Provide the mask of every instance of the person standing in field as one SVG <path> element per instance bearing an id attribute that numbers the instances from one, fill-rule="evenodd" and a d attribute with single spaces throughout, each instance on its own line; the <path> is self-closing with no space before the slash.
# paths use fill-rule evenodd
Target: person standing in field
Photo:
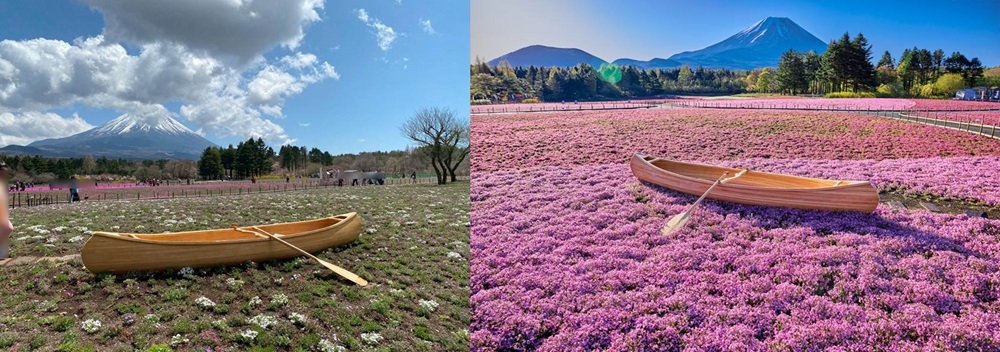
<path id="1" fill-rule="evenodd" d="M 9 217 L 8 206 L 7 186 L 9 178 L 8 170 L 6 164 L 2 161 L 0 161 L 0 259 L 4 259 L 8 257 L 10 249 L 9 238 L 14 229 Z"/>

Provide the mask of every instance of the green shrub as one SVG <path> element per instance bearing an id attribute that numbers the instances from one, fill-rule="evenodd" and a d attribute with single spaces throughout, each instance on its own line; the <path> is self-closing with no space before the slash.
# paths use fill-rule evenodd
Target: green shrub
<path id="1" fill-rule="evenodd" d="M 171 288 L 164 292 L 163 296 L 162 296 L 164 300 L 171 301 L 182 301 L 187 298 L 188 294 L 185 289 L 177 288 Z"/>
<path id="2" fill-rule="evenodd" d="M 476 100 L 471 100 L 471 105 L 487 105 L 491 104 L 491 101 L 487 99 L 478 99 Z"/>
<path id="3" fill-rule="evenodd" d="M 828 98 L 874 98 L 876 97 L 875 93 L 869 92 L 831 92 L 833 93 L 828 93 L 823 97 Z"/>
<path id="4" fill-rule="evenodd" d="M 146 349 L 145 352 L 173 352 L 173 350 L 166 344 L 155 344 Z"/>
<path id="5" fill-rule="evenodd" d="M 4 349 L 8 348 L 12 346 L 16 343 L 17 339 L 17 335 L 13 333 L 6 332 L 4 333 L 0 333 L 0 349 Z"/>

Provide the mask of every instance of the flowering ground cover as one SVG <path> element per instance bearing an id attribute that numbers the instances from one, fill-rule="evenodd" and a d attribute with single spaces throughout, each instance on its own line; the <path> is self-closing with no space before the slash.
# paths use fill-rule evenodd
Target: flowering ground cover
<path id="1" fill-rule="evenodd" d="M 913 158 L 1000 155 L 1000 144 L 988 138 L 963 132 L 867 115 L 810 111 L 727 110 L 707 109 L 649 109 L 643 110 L 566 112 L 537 114 L 476 115 L 471 126 L 472 143 L 476 146 L 471 163 L 473 172 L 515 169 L 540 165 L 571 165 L 625 163 L 635 152 L 684 160 L 722 160 L 742 158 L 816 159 L 828 160 Z"/>
<path id="2" fill-rule="evenodd" d="M 909 99 L 915 103 L 910 109 L 917 110 L 996 110 L 1000 109 L 1000 103 L 994 102 L 971 101 L 967 101 L 951 99 L 942 100 L 934 99 Z"/>
<path id="3" fill-rule="evenodd" d="M 357 210 L 363 216 L 363 233 L 357 242 L 316 254 L 320 257 L 370 280 L 369 288 L 356 287 L 306 258 L 219 268 L 120 275 L 91 275 L 77 259 L 66 264 L 41 264 L 0 266 L 0 349 L 134 351 L 156 346 L 188 351 L 300 350 L 317 351 L 372 350 L 449 350 L 469 348 L 468 229 L 469 224 L 468 183 L 445 186 L 423 185 L 311 189 L 306 191 L 148 201 L 113 201 L 16 208 L 11 215 L 16 227 L 12 242 L 12 257 L 76 255 L 92 231 L 151 232 L 195 230 L 302 220 Z"/>
<path id="4" fill-rule="evenodd" d="M 471 113 L 475 114 L 498 113 L 525 112 L 561 111 L 597 110 L 620 109 L 629 109 L 649 107 L 659 105 L 669 100 L 637 100 L 594 102 L 575 102 L 529 103 L 503 104 L 491 105 L 471 105 Z"/>
<path id="5" fill-rule="evenodd" d="M 472 190 L 472 350 L 523 349 L 551 351 L 608 349 L 613 350 L 869 350 L 874 344 L 889 350 L 995 350 L 1000 347 L 1000 331 L 988 327 L 1000 317 L 997 289 L 1000 285 L 1000 221 L 915 211 L 895 213 L 882 204 L 874 214 L 817 212 L 739 205 L 708 200 L 683 230 L 664 236 L 659 231 L 669 217 L 682 211 L 697 198 L 637 182 L 624 164 L 537 168 L 474 174 Z"/>
<path id="6" fill-rule="evenodd" d="M 697 107 L 734 108 L 777 109 L 837 110 L 904 110 L 913 108 L 916 104 L 913 100 L 893 98 L 847 98 L 839 99 L 791 97 L 789 98 L 760 98 L 738 99 L 703 99 L 677 102 L 674 104 Z"/>
<path id="7" fill-rule="evenodd" d="M 102 201 L 107 200 L 149 199 L 205 197 L 228 195 L 241 195 L 293 191 L 310 188 L 331 187 L 333 183 L 323 184 L 319 179 L 306 179 L 287 182 L 283 179 L 279 181 L 260 181 L 253 183 L 248 180 L 244 180 L 224 182 L 198 182 L 188 185 L 183 182 L 173 182 L 168 185 L 164 183 L 158 186 L 137 185 L 133 183 L 102 183 L 95 187 L 81 187 L 79 193 L 82 200 Z M 51 189 L 48 185 L 27 188 L 24 192 L 18 191 L 10 193 L 9 202 L 15 207 L 27 204 L 31 201 L 38 204 L 43 198 L 49 201 L 43 203 L 64 203 L 68 201 L 69 194 L 67 187 Z M 407 178 L 391 177 L 384 180 L 386 185 L 410 184 L 411 180 Z M 435 178 L 429 177 L 417 177 L 416 183 L 428 184 L 437 182 Z M 350 185 L 349 181 L 344 185 Z"/>
<path id="8" fill-rule="evenodd" d="M 635 152 L 760 170 L 826 178 L 871 180 L 881 191 L 932 200 L 957 199 L 995 209 L 1000 203 L 1000 182 L 995 177 L 1000 158 L 1000 142 L 972 134 L 867 115 L 823 112 L 749 111 L 715 109 L 660 109 L 650 110 L 474 116 L 472 122 L 473 155 L 471 268 L 472 350 L 511 350 L 790 351 L 813 350 L 1000 350 L 1000 331 L 990 328 L 1000 316 L 1000 220 L 934 213 L 916 209 L 896 211 L 883 204 L 872 214 L 823 212 L 751 206 L 707 200 L 682 230 L 666 236 L 659 232 L 670 217 L 684 211 L 697 197 L 638 182 L 627 167 L 628 158 Z"/>

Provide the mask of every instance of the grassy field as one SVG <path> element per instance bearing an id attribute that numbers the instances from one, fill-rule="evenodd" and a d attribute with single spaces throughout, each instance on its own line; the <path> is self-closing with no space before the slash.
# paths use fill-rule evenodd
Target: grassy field
<path id="1" fill-rule="evenodd" d="M 357 287 L 305 258 L 220 268 L 96 276 L 86 271 L 79 259 L 63 264 L 46 263 L 0 267 L 0 350 L 128 351 L 137 350 L 290 350 L 313 351 L 364 350 L 468 350 L 469 338 L 469 182 L 444 186 L 422 185 L 371 187 L 320 188 L 303 191 L 178 199 L 87 202 L 13 209 L 12 218 L 17 228 L 12 238 L 12 257 L 76 255 L 92 231 L 149 232 L 180 231 L 303 220 L 353 211 L 362 215 L 364 231 L 357 242 L 320 253 L 319 257 L 354 272 L 372 282 L 367 288 Z"/>

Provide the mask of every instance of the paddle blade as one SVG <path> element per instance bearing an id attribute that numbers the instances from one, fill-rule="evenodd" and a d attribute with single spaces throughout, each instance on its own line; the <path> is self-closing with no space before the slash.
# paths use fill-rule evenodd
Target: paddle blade
<path id="1" fill-rule="evenodd" d="M 339 275 L 361 286 L 366 286 L 369 282 L 357 275 L 338 266 L 320 259 L 319 262 L 324 266 Z"/>
<path id="2" fill-rule="evenodd" d="M 669 234 L 676 231 L 682 227 L 688 222 L 690 213 L 686 211 L 674 216 L 668 221 L 665 227 L 661 231 L 663 235 Z"/>

